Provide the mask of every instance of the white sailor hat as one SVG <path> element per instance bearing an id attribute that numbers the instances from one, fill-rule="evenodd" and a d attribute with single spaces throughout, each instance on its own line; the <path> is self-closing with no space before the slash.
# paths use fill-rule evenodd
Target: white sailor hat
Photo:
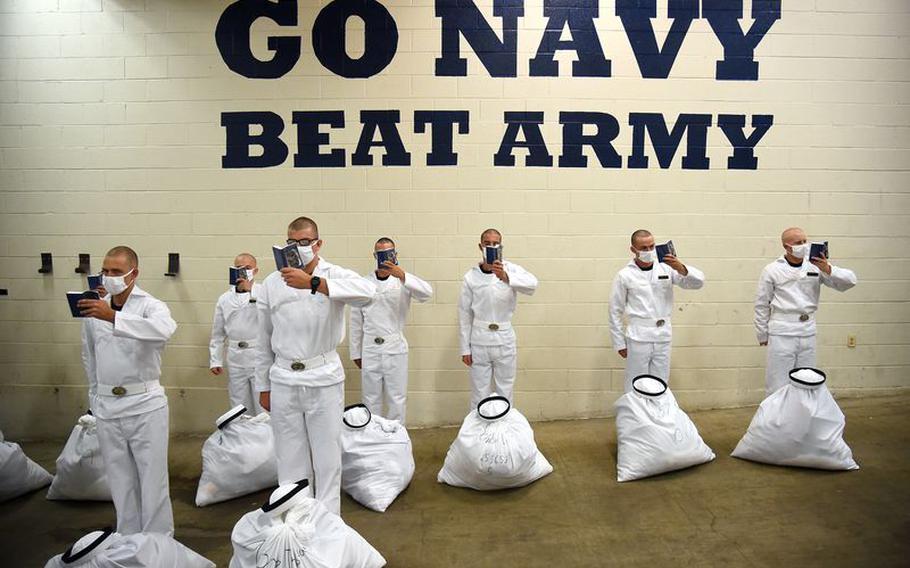
<path id="1" fill-rule="evenodd" d="M 793 386 L 800 388 L 812 390 L 818 388 L 826 382 L 826 374 L 822 371 L 818 369 L 809 367 L 800 367 L 792 369 L 789 373 L 789 378 Z"/>
<path id="2" fill-rule="evenodd" d="M 86 563 L 113 544 L 115 539 L 110 538 L 116 534 L 112 528 L 106 528 L 106 529 L 94 531 L 82 537 L 73 544 L 61 557 L 61 561 L 64 565 L 71 566 L 78 566 Z"/>
<path id="3" fill-rule="evenodd" d="M 481 400 L 477 406 L 477 414 L 482 418 L 489 421 L 497 420 L 505 416 L 511 409 L 511 404 L 507 398 L 501 395 L 494 393 L 494 394 Z"/>
<path id="4" fill-rule="evenodd" d="M 648 398 L 658 398 L 665 394 L 668 389 L 667 382 L 661 378 L 650 374 L 643 374 L 637 376 L 632 379 L 632 390 L 638 395 Z"/>
<path id="5" fill-rule="evenodd" d="M 370 423 L 372 416 L 367 406 L 361 403 L 350 405 L 344 408 L 343 415 L 343 423 L 348 427 L 354 429 L 361 429 L 365 427 Z"/>
<path id="6" fill-rule="evenodd" d="M 216 423 L 217 429 L 222 429 L 235 419 L 243 415 L 248 409 L 243 405 L 237 405 L 217 418 Z"/>
<path id="7" fill-rule="evenodd" d="M 263 512 L 271 516 L 276 517 L 282 514 L 309 497 L 309 495 L 304 491 L 309 485 L 308 479 L 303 479 L 295 483 L 281 485 L 272 492 L 267 502 L 261 508 Z"/>

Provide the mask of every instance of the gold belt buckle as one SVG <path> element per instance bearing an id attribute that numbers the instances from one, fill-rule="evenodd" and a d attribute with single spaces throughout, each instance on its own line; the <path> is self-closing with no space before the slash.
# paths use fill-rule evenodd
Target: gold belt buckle
<path id="1" fill-rule="evenodd" d="M 122 396 L 126 394 L 127 393 L 127 389 L 125 387 L 121 386 L 116 386 L 111 389 L 112 394 L 116 396 Z"/>
<path id="2" fill-rule="evenodd" d="M 380 337 L 376 337 L 375 339 L 374 337 L 374 343 L 378 344 L 382 344 L 385 342 L 384 338 Z"/>
<path id="3" fill-rule="evenodd" d="M 291 369 L 295 371 L 301 371 L 305 369 L 305 364 L 302 362 L 298 361 L 294 361 L 291 365 Z"/>
<path id="4" fill-rule="evenodd" d="M 500 327 L 499 325 L 495 323 L 491 323 L 490 325 L 489 323 L 488 329 L 492 331 L 498 331 Z"/>
<path id="5" fill-rule="evenodd" d="M 809 315 L 804 313 L 805 314 L 800 314 L 799 319 L 800 321 L 804 322 L 809 320 Z"/>
<path id="6" fill-rule="evenodd" d="M 240 341 L 237 345 L 239 348 L 244 349 L 248 347 L 249 346 L 248 342 L 244 341 Z"/>
<path id="7" fill-rule="evenodd" d="M 661 327 L 665 325 L 665 323 L 666 323 L 664 319 L 658 319 L 656 322 L 657 327 Z"/>

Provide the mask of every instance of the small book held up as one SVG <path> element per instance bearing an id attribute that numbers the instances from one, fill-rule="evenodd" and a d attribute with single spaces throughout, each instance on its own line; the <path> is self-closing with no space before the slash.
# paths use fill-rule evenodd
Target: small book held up
<path id="1" fill-rule="evenodd" d="M 663 263 L 664 259 L 667 254 L 671 255 L 675 257 L 677 256 L 676 250 L 673 241 L 669 240 L 667 243 L 661 244 L 656 245 L 655 249 L 657 254 L 659 263 Z"/>
<path id="2" fill-rule="evenodd" d="M 88 290 L 86 291 L 71 291 L 66 293 L 67 298 L 71 312 L 73 317 L 84 317 L 77 305 L 78 301 L 85 299 L 97 300 L 101 298 L 98 292 L 94 290 Z"/>
<path id="3" fill-rule="evenodd" d="M 289 267 L 292 268 L 303 268 L 303 263 L 295 244 L 281 246 L 275 245 L 272 248 L 277 268 L 279 271 L 283 268 Z"/>
<path id="4" fill-rule="evenodd" d="M 823 256 L 827 260 L 829 257 L 828 240 L 823 242 L 812 242 L 811 244 L 809 256 L 810 259 L 814 258 L 818 258 Z"/>
<path id="5" fill-rule="evenodd" d="M 386 249 L 388 250 L 375 251 L 374 255 L 377 261 L 377 268 L 380 269 L 384 268 L 383 263 L 387 261 L 392 261 L 390 262 L 395 263 L 397 255 L 395 249 Z"/>
<path id="6" fill-rule="evenodd" d="M 496 261 L 502 261 L 502 246 L 485 246 L 485 260 L 486 264 L 492 264 Z"/>
<path id="7" fill-rule="evenodd" d="M 239 279 L 249 280 L 249 274 L 247 269 L 230 266 L 229 269 L 229 285 L 236 285 Z"/>
<path id="8" fill-rule="evenodd" d="M 95 275 L 87 275 L 88 287 L 89 290 L 95 290 L 102 286 L 102 276 L 100 273 Z"/>

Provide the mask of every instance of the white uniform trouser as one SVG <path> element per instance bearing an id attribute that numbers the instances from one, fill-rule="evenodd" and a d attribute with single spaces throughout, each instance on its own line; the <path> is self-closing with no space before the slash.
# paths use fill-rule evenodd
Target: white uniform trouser
<path id="1" fill-rule="evenodd" d="M 172 507 L 169 495 L 168 460 L 168 422 L 169 410 L 166 404 L 161 408 L 137 415 L 112 419 L 97 419 L 97 430 L 100 448 L 117 516 L 117 532 L 124 534 L 151 532 L 173 535 L 174 527 Z"/>
<path id="2" fill-rule="evenodd" d="M 470 410 L 474 410 L 479 402 L 495 393 L 503 396 L 512 402 L 513 398 L 513 388 L 517 363 L 517 349 L 514 341 L 498 346 L 471 345 L 472 364 L 470 368 L 470 377 L 472 382 L 471 403 Z"/>
<path id="3" fill-rule="evenodd" d="M 816 336 L 793 336 L 769 335 L 766 371 L 766 396 L 789 383 L 789 372 L 793 369 L 799 367 L 816 367 Z"/>
<path id="4" fill-rule="evenodd" d="M 362 395 L 363 403 L 367 406 L 371 413 L 405 423 L 408 374 L 408 353 L 395 354 L 375 353 L 364 351 L 361 359 L 362 373 Z M 383 397 L 388 409 L 388 413 L 383 414 Z"/>
<path id="5" fill-rule="evenodd" d="M 259 394 L 256 390 L 254 384 L 255 368 L 240 368 L 228 367 L 228 387 L 229 401 L 231 406 L 242 405 L 247 408 L 248 413 L 255 415 L 260 413 L 264 410 L 259 403 Z"/>
<path id="6" fill-rule="evenodd" d="M 293 483 L 303 479 L 308 479 L 315 498 L 323 503 L 328 510 L 340 515 L 340 501 L 342 462 L 341 435 L 344 401 L 344 382 L 321 387 L 290 386 L 272 382 L 271 387 L 271 420 L 275 441 L 279 484 Z"/>
<path id="7" fill-rule="evenodd" d="M 671 342 L 641 342 L 633 340 L 627 337 L 626 342 L 627 355 L 626 360 L 624 388 L 624 392 L 630 392 L 632 388 L 632 380 L 639 375 L 648 374 L 661 378 L 669 384 L 671 347 Z"/>

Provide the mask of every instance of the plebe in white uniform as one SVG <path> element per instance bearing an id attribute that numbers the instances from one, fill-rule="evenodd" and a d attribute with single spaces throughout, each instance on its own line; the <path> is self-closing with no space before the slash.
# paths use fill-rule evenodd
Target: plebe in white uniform
<path id="1" fill-rule="evenodd" d="M 52 482 L 52 475 L 39 465 L 26 456 L 24 452 L 18 444 L 6 441 L 0 431 L 0 502 L 6 501 L 46 486 Z"/>
<path id="2" fill-rule="evenodd" d="M 495 392 L 512 401 L 517 362 L 516 335 L 511 323 L 517 304 L 517 293 L 533 295 L 538 285 L 537 278 L 522 267 L 509 261 L 503 261 L 505 271 L 509 277 L 509 283 L 502 282 L 493 272 L 488 274 L 482 271 L 479 265 L 469 270 L 464 276 L 458 305 L 461 355 L 471 355 L 473 361 L 469 371 L 472 384 L 470 410 L 474 410 L 482 399 L 488 397 Z"/>
<path id="3" fill-rule="evenodd" d="M 87 500 L 110 501 L 112 498 L 98 439 L 95 417 L 89 414 L 80 417 L 56 462 L 56 473 L 47 494 L 48 500 Z"/>
<path id="4" fill-rule="evenodd" d="M 684 276 L 667 264 L 654 262 L 649 270 L 643 270 L 632 260 L 619 271 L 613 281 L 609 310 L 610 332 L 614 351 L 626 349 L 624 393 L 632 391 L 632 378 L 641 375 L 653 375 L 669 383 L 672 333 L 671 317 L 673 310 L 673 285 L 686 289 L 700 289 L 704 284 L 704 275 L 699 269 L 686 264 L 688 274 Z M 623 331 L 623 316 L 627 317 L 627 325 Z"/>
<path id="5" fill-rule="evenodd" d="M 268 412 L 252 416 L 245 414 L 247 409 L 241 405 L 233 408 L 216 420 L 216 430 L 205 442 L 202 449 L 202 471 L 195 499 L 196 505 L 200 507 L 227 500 L 278 485 L 278 478 L 273 435 Z"/>
<path id="6" fill-rule="evenodd" d="M 233 555 L 229 564 L 230 568 L 291 567 L 300 568 L 378 568 L 387 564 L 381 554 L 338 516 L 328 511 L 321 502 L 311 498 L 306 493 L 306 479 L 299 483 L 282 485 L 271 494 L 269 501 L 261 508 L 246 514 L 236 523 L 232 532 Z"/>
<path id="7" fill-rule="evenodd" d="M 95 318 L 86 318 L 83 324 L 83 362 L 88 379 L 91 409 L 96 419 L 99 441 L 113 500 L 117 513 L 117 531 L 123 534 L 146 532 L 173 533 L 173 516 L 170 498 L 167 461 L 168 449 L 168 405 L 165 392 L 159 381 L 161 372 L 161 352 L 177 327 L 166 305 L 135 285 L 122 308 L 116 312 L 114 324 Z"/>
<path id="8" fill-rule="evenodd" d="M 257 355 L 256 343 L 258 332 L 258 318 L 257 299 L 260 285 L 254 282 L 250 293 L 238 293 L 233 286 L 220 296 L 216 304 L 210 343 L 210 367 L 225 367 L 228 374 L 228 393 L 231 406 L 243 405 L 253 414 L 260 414 L 263 410 L 259 403 L 259 397 L 255 387 L 255 371 Z M 227 365 L 224 364 L 225 343 L 227 354 Z"/>
<path id="9" fill-rule="evenodd" d="M 755 314 L 754 321 L 758 342 L 767 342 L 766 395 L 788 384 L 788 372 L 795 367 L 812 367 L 816 366 L 816 329 L 815 314 L 818 309 L 821 285 L 843 292 L 856 285 L 858 277 L 850 270 L 831 265 L 831 275 L 827 274 L 806 259 L 799 267 L 791 266 L 783 255 L 763 269 L 760 277 L 754 306 Z"/>
<path id="10" fill-rule="evenodd" d="M 788 384 L 776 390 L 761 403 L 747 431 L 732 453 L 733 457 L 770 464 L 833 470 L 855 470 L 860 468 L 853 459 L 851 450 L 843 439 L 845 417 L 825 384 L 826 374 L 819 370 L 809 368 L 791 369 Z"/>
<path id="11" fill-rule="evenodd" d="M 68 568 L 72 567 L 91 568 L 214 568 L 215 564 L 169 536 L 155 533 L 124 535 L 108 530 L 92 532 L 78 540 L 69 550 L 52 558 L 46 563 L 45 568 Z"/>
<path id="12" fill-rule="evenodd" d="M 397 421 L 373 415 L 364 404 L 356 404 L 345 408 L 342 433 L 342 466 L 342 488 L 353 498 L 367 508 L 383 513 L 400 493 L 406 489 L 412 479 L 415 469 L 411 440 L 405 427 Z"/>
<path id="13" fill-rule="evenodd" d="M 258 302 L 260 332 L 257 341 L 259 354 L 256 377 L 258 391 L 271 391 L 271 421 L 275 439 L 279 481 L 283 484 L 305 479 L 312 479 L 316 497 L 333 513 L 340 514 L 341 468 L 341 431 L 344 402 L 344 370 L 336 349 L 345 335 L 344 305 L 361 306 L 372 300 L 376 286 L 353 271 L 332 264 L 321 257 L 313 273 L 327 282 L 329 295 L 292 288 L 284 282 L 279 272 L 272 273 L 264 280 Z"/>
<path id="14" fill-rule="evenodd" d="M 537 447 L 532 429 L 526 418 L 502 396 L 494 395 L 481 401 L 476 409 L 466 416 L 457 436 L 451 445 L 437 479 L 440 483 L 479 490 L 495 490 L 525 486 L 551 473 L 554 469 Z"/>
<path id="15" fill-rule="evenodd" d="M 352 360 L 361 358 L 362 384 L 362 400 L 373 414 L 405 423 L 408 376 L 408 344 L 403 332 L 412 298 L 424 303 L 432 297 L 433 291 L 429 283 L 406 271 L 404 283 L 394 276 L 380 280 L 374 272 L 365 277 L 376 286 L 376 295 L 364 307 L 351 307 L 351 324 L 350 355 Z M 389 411 L 383 413 L 383 398 Z"/>
<path id="16" fill-rule="evenodd" d="M 648 375 L 642 375 L 633 379 L 633 390 L 620 397 L 615 404 L 617 436 L 617 480 L 621 482 L 639 479 L 712 461 L 715 457 L 714 453 L 704 442 L 690 418 L 678 405 L 675 398 L 663 379 Z"/>

